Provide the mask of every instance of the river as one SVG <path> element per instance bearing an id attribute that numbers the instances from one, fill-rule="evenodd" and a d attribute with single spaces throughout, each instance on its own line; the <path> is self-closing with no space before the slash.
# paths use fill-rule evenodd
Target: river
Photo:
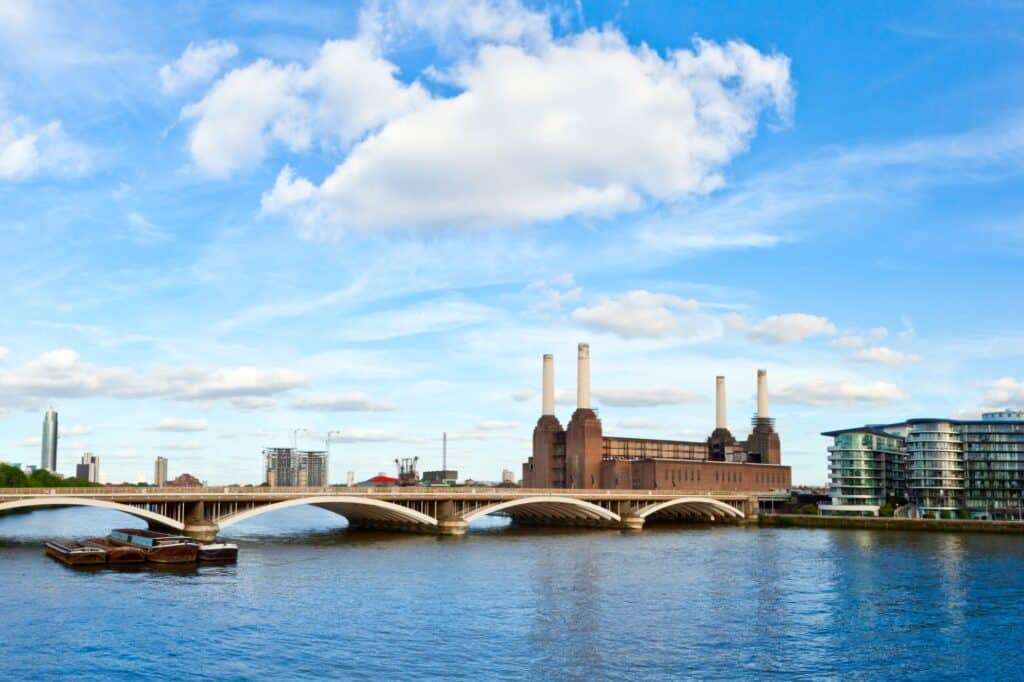
<path id="1" fill-rule="evenodd" d="M 0 643 L 3 679 L 450 679 L 862 679 L 867 680 L 1020 679 L 1024 665 L 1024 537 L 881 531 L 694 526 L 650 527 L 642 532 L 517 529 L 496 518 L 475 523 L 464 538 L 449 538 L 348 531 L 342 518 L 316 508 L 295 508 L 234 525 L 227 536 L 242 547 L 238 564 L 180 572 L 71 569 L 44 556 L 41 541 L 53 537 L 79 537 L 138 522 L 119 513 L 93 509 L 58 509 L 0 517 Z"/>

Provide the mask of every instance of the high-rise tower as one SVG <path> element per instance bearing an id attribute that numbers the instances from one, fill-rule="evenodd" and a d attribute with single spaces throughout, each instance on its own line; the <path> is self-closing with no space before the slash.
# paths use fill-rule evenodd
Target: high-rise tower
<path id="1" fill-rule="evenodd" d="M 41 458 L 41 463 L 40 468 L 51 472 L 56 472 L 57 468 L 58 424 L 58 414 L 51 406 L 45 414 L 42 429 Z"/>

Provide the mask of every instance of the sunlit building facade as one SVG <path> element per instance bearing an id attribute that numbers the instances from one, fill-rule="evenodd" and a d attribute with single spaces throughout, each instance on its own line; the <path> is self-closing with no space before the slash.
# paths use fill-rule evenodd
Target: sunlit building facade
<path id="1" fill-rule="evenodd" d="M 922 515 L 984 519 L 1016 519 L 1024 517 L 1024 411 L 1005 410 L 983 414 L 981 420 L 913 419 L 893 424 L 875 425 L 822 433 L 835 439 L 829 450 L 829 472 L 832 503 L 820 506 L 823 513 L 877 512 L 877 508 L 889 497 L 905 498 Z"/>

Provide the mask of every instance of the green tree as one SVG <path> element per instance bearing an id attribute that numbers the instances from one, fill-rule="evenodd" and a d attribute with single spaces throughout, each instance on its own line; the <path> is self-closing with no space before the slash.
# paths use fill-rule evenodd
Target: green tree
<path id="1" fill-rule="evenodd" d="M 878 511 L 878 517 L 893 517 L 895 510 L 891 504 L 887 503 L 887 504 L 881 506 Z"/>
<path id="2" fill-rule="evenodd" d="M 804 505 L 803 505 L 796 510 L 797 514 L 808 515 L 818 515 L 819 513 L 818 507 L 813 504 L 809 503 Z"/>
<path id="3" fill-rule="evenodd" d="M 28 478 L 22 470 L 17 467 L 8 464 L 0 463 L 0 487 L 9 488 L 29 487 Z"/>

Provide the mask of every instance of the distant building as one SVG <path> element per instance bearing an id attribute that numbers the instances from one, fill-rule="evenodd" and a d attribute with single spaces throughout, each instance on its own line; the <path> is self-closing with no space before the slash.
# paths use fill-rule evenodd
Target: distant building
<path id="1" fill-rule="evenodd" d="M 265 476 L 264 480 L 270 487 L 323 487 L 328 485 L 328 455 L 326 451 L 300 451 L 293 448 L 264 448 L 263 452 Z"/>
<path id="2" fill-rule="evenodd" d="M 502 474 L 501 479 L 503 484 L 515 484 L 515 475 L 513 471 L 507 468 L 502 470 Z"/>
<path id="3" fill-rule="evenodd" d="M 428 485 L 455 485 L 458 478 L 458 472 L 454 470 L 437 470 L 435 471 L 425 471 L 422 475 L 422 482 Z"/>
<path id="4" fill-rule="evenodd" d="M 76 465 L 76 473 L 75 478 L 92 483 L 99 483 L 99 458 L 91 452 L 87 452 L 82 455 L 80 463 Z"/>
<path id="5" fill-rule="evenodd" d="M 355 483 L 355 475 L 354 471 L 348 471 L 347 473 L 346 484 L 348 487 L 352 487 Z"/>
<path id="6" fill-rule="evenodd" d="M 822 433 L 835 439 L 830 451 L 830 504 L 820 506 L 823 513 L 844 513 L 857 512 L 875 514 L 888 497 L 900 498 L 912 504 L 923 515 L 963 516 L 976 519 L 1017 519 L 1024 516 L 1024 411 L 1005 410 L 983 414 L 981 420 L 919 418 L 891 424 L 873 425 Z"/>
<path id="7" fill-rule="evenodd" d="M 154 486 L 159 487 L 164 487 L 167 483 L 167 474 L 168 462 L 167 458 L 160 456 L 156 458 L 154 469 Z"/>
<path id="8" fill-rule="evenodd" d="M 188 473 L 184 473 L 165 484 L 169 487 L 202 487 L 203 485 L 200 480 Z"/>
<path id="9" fill-rule="evenodd" d="M 41 452 L 41 461 L 40 468 L 51 472 L 56 472 L 57 468 L 58 432 L 58 413 L 51 408 L 45 413 L 42 429 Z"/>
<path id="10" fill-rule="evenodd" d="M 767 371 L 757 370 L 757 409 L 751 420 L 752 431 L 744 441 L 736 440 L 727 426 L 724 376 L 716 377 L 716 426 L 705 441 L 692 441 L 606 436 L 598 412 L 591 407 L 590 344 L 579 343 L 577 361 L 577 408 L 565 428 L 555 414 L 554 363 L 550 354 L 543 357 L 542 413 L 534 430 L 532 455 L 522 467 L 522 486 L 528 488 L 606 489 L 631 490 L 667 489 L 693 493 L 722 492 L 760 493 L 790 488 L 791 468 L 781 464 L 781 446 L 774 419 L 768 415 Z"/>
<path id="11" fill-rule="evenodd" d="M 395 486 L 400 484 L 400 480 L 394 477 L 390 477 L 382 472 L 377 475 L 365 481 L 359 482 L 356 486 L 361 487 L 390 486 Z"/>

